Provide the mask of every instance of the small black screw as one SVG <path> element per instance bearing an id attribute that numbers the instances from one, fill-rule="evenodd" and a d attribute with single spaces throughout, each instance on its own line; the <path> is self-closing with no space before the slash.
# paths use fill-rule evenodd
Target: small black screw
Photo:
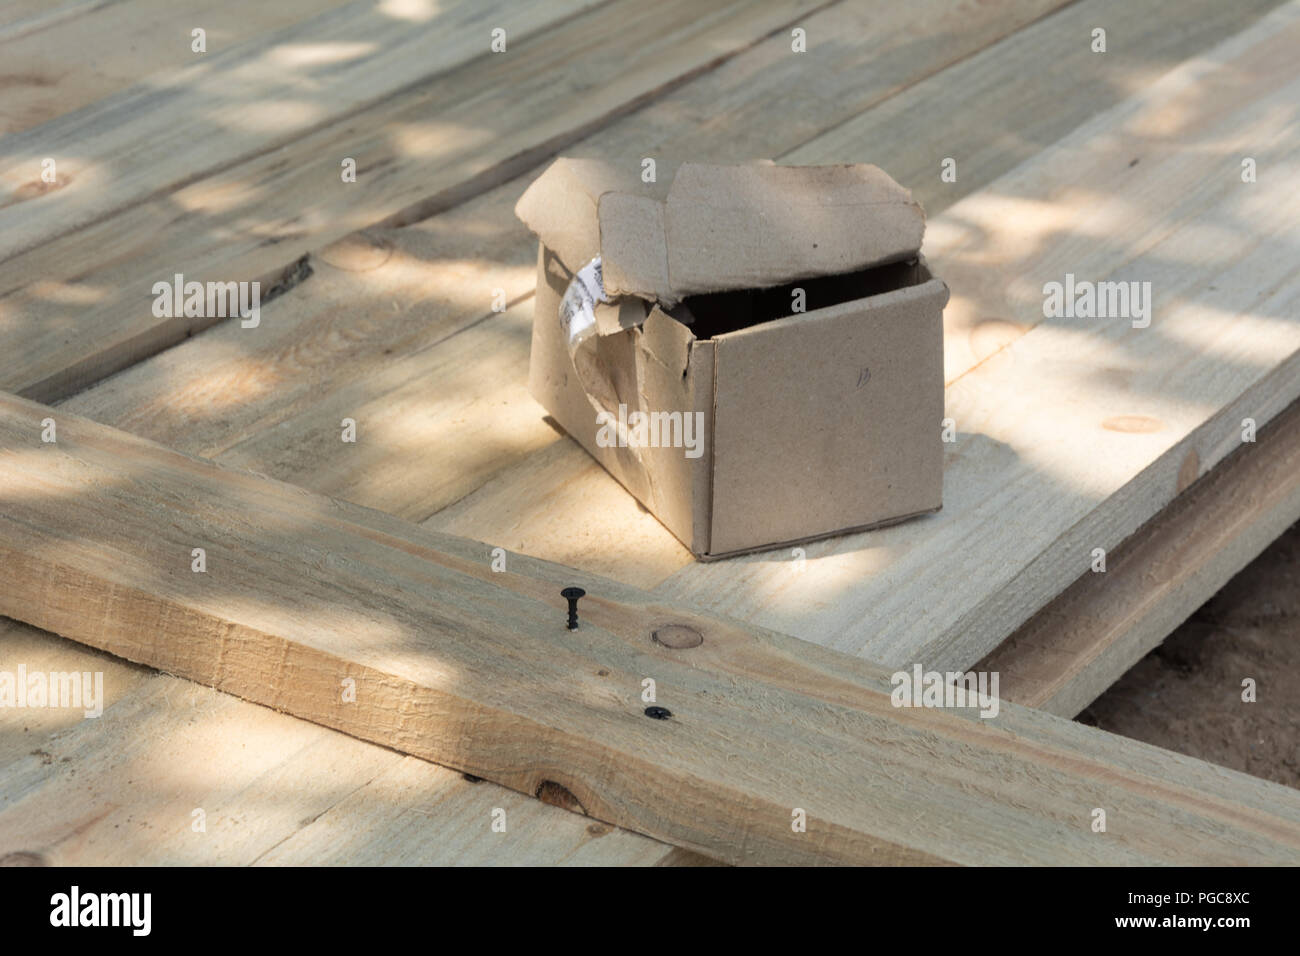
<path id="1" fill-rule="evenodd" d="M 577 587 L 567 587 L 561 591 L 561 596 L 567 600 L 568 604 L 568 615 L 567 628 L 571 630 L 578 629 L 577 601 L 586 594 L 584 589 Z"/>
<path id="2" fill-rule="evenodd" d="M 663 720 L 669 719 L 672 715 L 668 709 L 660 706 L 650 706 L 645 709 L 644 714 L 652 719 Z"/>

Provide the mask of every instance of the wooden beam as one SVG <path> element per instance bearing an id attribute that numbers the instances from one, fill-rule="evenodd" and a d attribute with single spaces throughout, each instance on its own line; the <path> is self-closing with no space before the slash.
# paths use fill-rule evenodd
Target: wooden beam
<path id="1" fill-rule="evenodd" d="M 1300 404 L 1294 404 L 1259 433 L 1257 442 L 1243 446 L 1176 498 L 1171 505 L 1109 555 L 1105 573 L 1086 573 L 975 667 L 1000 672 L 1004 698 L 1066 717 L 1076 716 L 1300 517 Z"/>
<path id="2" fill-rule="evenodd" d="M 384 866 L 553 865 L 637 866 L 673 864 L 685 851 L 581 817 L 486 781 L 470 782 L 462 774 L 155 670 L 140 667 L 18 622 L 0 618 L 0 670 L 12 673 L 23 663 L 27 673 L 102 673 L 105 711 L 96 719 L 84 719 L 81 709 L 57 707 L 5 710 L 0 723 L 0 866 L 15 858 L 56 866 L 246 866 L 255 864 Z M 506 813 L 506 832 L 492 831 L 494 809 Z M 204 809 L 205 828 L 195 833 L 193 809 Z"/>
<path id="3" fill-rule="evenodd" d="M 659 602 L 636 589 L 516 555 L 496 574 L 484 546 L 418 529 L 397 519 L 252 475 L 231 471 L 19 398 L 0 398 L 0 612 L 222 690 L 531 793 L 562 793 L 591 816 L 737 863 L 1204 863 L 1287 862 L 1300 852 L 1300 793 L 1007 703 L 993 720 L 967 710 L 892 707 L 887 676 L 870 665 L 777 634 Z M 585 586 L 579 630 L 565 629 L 561 586 Z M 670 718 L 651 719 L 640 694 L 648 677 Z M 1095 808 L 1106 810 L 1107 832 L 1092 832 Z M 205 548 L 206 570 L 193 571 L 193 548 Z M 356 700 L 340 694 L 350 678 Z M 806 833 L 791 825 L 806 813 Z"/>

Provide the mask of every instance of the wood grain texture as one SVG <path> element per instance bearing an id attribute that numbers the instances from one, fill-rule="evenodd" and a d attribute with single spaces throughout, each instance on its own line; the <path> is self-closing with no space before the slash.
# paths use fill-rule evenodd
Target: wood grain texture
<path id="1" fill-rule="evenodd" d="M 1295 105 L 1300 99 L 1300 63 L 1290 53 L 1300 36 L 1300 6 L 1290 5 L 1095 120 L 1013 173 L 1015 189 L 1076 192 L 1074 219 L 1058 205 L 1031 201 L 1002 180 L 961 202 L 933 222 L 935 272 L 951 284 L 953 316 L 1004 315 L 1029 334 L 1010 337 L 948 386 L 946 403 L 959 433 L 946 458 L 944 512 L 885 530 L 808 545 L 806 572 L 799 576 L 787 555 L 771 554 L 682 570 L 658 589 L 666 598 L 705 601 L 709 607 L 895 667 L 918 661 L 942 670 L 970 667 L 1089 567 L 1093 548 L 1113 548 L 1166 506 L 1188 482 L 1179 476 L 1190 453 L 1196 453 L 1195 475 L 1210 469 L 1239 444 L 1243 417 L 1264 423 L 1300 396 L 1300 285 L 1298 216 Z M 1150 328 L 1134 328 L 1129 320 L 1043 319 L 1044 283 L 1063 280 L 1068 271 L 1088 280 L 1150 281 L 1154 312 Z M 1244 184 L 1239 163 L 1244 154 L 1275 171 L 1277 179 Z M 1092 190 L 1076 186 L 1096 176 Z"/>
<path id="2" fill-rule="evenodd" d="M 277 350 L 247 356 L 238 329 L 214 330 L 223 352 L 213 352 L 211 339 L 186 344 L 78 398 L 71 407 L 170 443 L 204 454 L 220 453 L 239 437 L 238 463 L 417 520 L 457 498 L 438 495 L 426 476 L 464 456 L 458 430 L 430 428 L 452 396 L 438 387 L 442 345 L 422 345 L 472 325 L 459 356 L 475 352 L 487 378 L 522 380 L 525 357 L 519 341 L 504 349 L 475 324 L 483 314 L 470 296 L 448 296 L 448 289 L 489 291 L 491 272 L 470 273 L 459 264 L 468 257 L 499 261 L 501 284 L 513 298 L 529 285 L 531 240 L 503 237 L 493 223 L 508 216 L 515 192 L 506 188 L 413 228 L 376 233 L 396 250 L 386 262 L 357 277 L 321 270 L 329 287 L 305 285 L 271 308 L 287 309 Z M 1199 77 L 1217 61 L 1196 62 L 1097 120 L 947 215 L 932 221 L 931 234 L 961 235 L 978 213 L 979 228 L 958 251 L 943 274 L 966 299 L 965 316 L 990 313 L 1005 306 L 1003 290 L 991 288 L 988 262 L 1056 279 L 1076 261 L 1104 270 L 1144 249 L 1144 242 L 1126 243 L 1127 229 L 1098 238 L 1092 228 L 1070 228 L 1070 215 L 1085 216 L 1097 193 L 1110 189 L 1110 213 L 1156 217 L 1158 233 L 1162 205 L 1190 237 L 1221 216 L 1236 221 L 1249 212 L 1240 182 L 1218 169 L 1237 141 L 1266 143 L 1276 137 L 1283 114 L 1227 110 L 1226 101 L 1264 95 L 1276 77 L 1276 55 L 1239 70 L 1234 88 L 1204 102 Z M 580 451 L 566 443 L 540 450 L 502 443 L 499 462 L 471 470 L 488 483 L 429 520 L 429 525 L 650 586 L 672 568 L 690 565 L 685 551 L 634 504 L 619 508 L 621 490 Z M 1015 59 L 996 47 L 953 68 L 972 72 L 953 83 L 945 72 L 913 89 L 935 104 L 958 103 L 950 119 L 972 150 L 983 130 L 1013 125 L 1017 103 L 1004 97 L 988 99 L 988 112 L 962 119 L 971 104 L 954 94 L 964 86 L 985 87 Z M 735 100 L 753 77 L 752 56 L 777 56 L 765 46 L 592 140 L 591 152 L 627 150 L 640 126 L 666 127 L 669 116 L 683 111 L 676 101 Z M 954 501 L 953 487 L 986 488 L 1006 479 L 996 444 L 982 449 L 976 436 L 963 435 L 943 520 L 957 518 L 960 501 L 980 501 L 982 492 Z M 1028 304 L 1010 321 L 979 322 L 973 336 L 960 320 L 949 325 L 948 356 L 987 357 L 1036 321 Z M 1031 249 L 1015 246 L 1017 217 L 1000 215 L 1006 196 L 1038 194 L 1035 210 L 1062 203 L 1062 228 Z M 904 527 L 818 546 L 842 546 L 849 554 L 810 565 L 824 589 L 848 588 L 862 569 L 848 566 L 890 551 L 889 547 L 857 554 L 864 541 L 908 532 Z M 524 434 L 536 414 L 526 402 L 459 406 L 485 431 Z M 347 459 L 329 452 L 343 411 L 381 428 L 386 438 Z M 1074 69 L 1095 69 L 1096 55 L 1052 39 L 1054 16 L 1032 26 L 1046 56 Z M 1098 351 L 1100 384 L 1118 401 L 1134 386 L 1128 359 L 1116 365 L 1107 347 Z M 785 564 L 768 560 L 762 586 L 773 601 L 808 583 Z M 1158 44 L 1167 31 L 1162 20 L 1149 12 L 1137 21 L 1111 20 L 1113 32 Z M 1061 109 L 1070 118 L 1123 93 L 1108 85 L 1099 93 L 1077 83 Z M 1175 142 L 1207 180 L 1181 201 L 1176 192 L 1191 180 L 1156 140 L 1177 135 Z M 781 626 L 814 640 L 825 639 L 819 626 L 800 631 L 801 605 L 792 604 Z M 801 151 L 804 161 L 843 158 L 844 139 L 827 133 L 825 156 Z M 1174 278 L 1195 294 L 1199 261 L 1191 258 Z M 319 349 L 297 338 L 334 349 L 326 366 L 301 363 Z M 403 334 L 412 334 L 397 364 L 382 353 Z M 1014 163 L 1022 146 L 1012 142 L 988 161 Z M 1163 272 L 1168 243 L 1141 260 Z M 346 332 L 358 315 L 375 324 L 359 335 Z M 873 596 L 907 576 L 899 571 L 887 574 Z M 1077 564 L 1043 593 L 1078 577 Z M 979 420 L 985 409 L 977 403 L 959 421 Z M 241 401 L 208 402 L 217 392 L 241 395 Z M 1096 191 L 1067 191 L 1091 175 Z M 726 597 L 722 590 L 696 596 L 703 604 Z M 732 604 L 732 614 L 746 616 L 749 599 Z M 288 452 L 286 446 L 318 448 L 320 455 Z M 1246 237 L 1258 249 L 1279 237 Z M 418 315 L 430 316 L 426 335 L 418 329 Z M 1130 168 L 1131 148 L 1140 149 L 1141 161 Z M 950 193 L 936 191 L 927 201 L 941 203 Z M 1186 42 L 1207 43 L 1208 34 L 1194 34 Z M 482 324 L 514 321 L 488 315 Z"/>
<path id="3" fill-rule="evenodd" d="M 480 358 L 463 374 L 501 381 L 525 379 L 528 306 L 475 327 L 494 288 L 503 288 L 512 300 L 526 297 L 534 279 L 533 243 L 511 214 L 522 181 L 411 228 L 374 230 L 312 255 L 313 278 L 273 305 L 255 347 L 228 325 L 161 355 L 83 397 L 106 419 L 198 454 L 219 455 L 310 484 L 333 474 L 331 491 L 418 518 L 461 497 L 478 473 L 465 469 L 465 447 L 430 426 L 457 419 L 492 435 L 491 448 L 503 463 L 527 454 L 528 445 L 503 445 L 490 416 L 508 415 L 515 435 L 537 434 L 565 465 L 574 449 L 530 412 L 524 417 L 494 401 L 473 406 L 452 397 L 438 371 L 451 366 L 436 352 L 440 340 L 469 325 L 468 340 L 452 348 Z M 268 250 L 286 256 L 330 234 L 301 235 L 301 210 L 321 204 L 314 167 L 334 178 L 330 136 L 364 141 L 351 149 L 384 173 L 365 195 L 365 206 L 376 210 L 381 199 L 423 196 L 444 169 L 412 164 L 407 143 L 425 155 L 439 143 L 426 118 L 462 86 L 487 85 L 495 74 L 490 62 L 469 64 L 445 91 L 414 91 L 366 113 L 375 129 L 324 130 L 286 148 L 297 162 L 261 158 L 176 194 L 184 219 L 162 200 L 45 246 L 39 271 L 45 283 L 8 312 L 56 333 L 87 322 L 103 330 L 122 309 L 122 291 L 180 263 L 217 262 L 225 276 L 250 261 L 263 268 Z M 558 30 L 513 48 L 512 59 L 536 73 L 549 62 L 572 64 L 580 37 L 601 37 L 607 55 L 521 96 L 516 85 L 504 89 L 514 110 L 482 110 L 485 93 L 472 99 L 474 122 L 495 121 L 501 147 L 541 135 L 529 124 L 550 113 L 587 109 L 570 121 L 578 131 L 633 83 L 662 71 L 729 54 L 763 25 L 764 8 L 751 4 L 727 25 L 728 6 L 705 18 L 687 5 L 689 27 L 671 33 L 674 14 L 668 4 L 655 9 L 657 41 L 628 46 L 629 4 L 614 4 L 586 16 L 582 33 Z M 819 117 L 833 123 L 1049 7 L 1020 2 L 953 11 L 939 3 L 924 57 L 877 56 L 907 43 L 916 25 L 884 8 L 839 9 L 811 19 L 814 36 L 866 33 L 863 47 L 817 52 L 834 96 L 804 96 L 796 138 L 808 135 Z M 700 141 L 724 150 L 733 131 L 714 130 L 705 105 L 721 91 L 734 103 L 747 96 L 755 103 L 792 79 L 788 39 L 777 37 L 745 57 L 759 62 L 728 74 L 722 85 L 694 82 L 684 110 L 699 117 Z M 608 515 L 622 515 L 621 535 L 633 533 L 664 556 L 656 581 L 673 568 L 681 548 L 599 471 L 576 483 L 556 471 L 556 495 L 599 495 Z M 260 814 L 241 815 L 250 843 L 286 841 L 323 852 L 313 826 L 295 837 Z M 361 440 L 346 459 L 323 455 L 337 435 L 332 409 L 320 400 L 340 392 L 330 403 L 361 420 Z M 363 796 L 335 820 L 365 815 L 377 846 L 387 841 L 373 820 L 384 810 L 354 771 L 347 782 Z M 241 181 L 258 210 L 257 232 L 239 253 Z M 342 229 L 360 215 L 354 194 L 310 223 Z M 409 415 L 393 416 L 380 382 L 401 383 Z M 87 832 L 89 821 L 60 813 L 49 821 L 53 830 Z M 586 545 L 590 555 L 630 554 L 608 546 L 609 527 Z M 654 121 L 663 130 L 682 112 L 673 93 Z M 21 258 L 0 269 L 11 284 L 36 270 Z M 392 356 L 410 353 L 410 378 L 395 374 Z M 59 275 L 50 260 L 72 266 L 65 284 L 48 283 Z M 576 843 L 549 860 L 591 854 Z M 512 845 L 512 860 L 548 862 Z M 619 135 L 634 148 L 635 124 L 626 123 Z M 957 16 L 966 17 L 967 34 L 946 29 Z M 487 797 L 484 783 L 475 792 L 485 808 L 502 799 Z M 617 69 L 615 84 L 599 68 L 604 62 Z M 390 479 L 375 483 L 379 460 Z M 484 143 L 475 140 L 473 157 L 482 159 Z M 480 481 L 499 468 L 486 461 Z M 196 215 L 212 227 L 195 230 Z M 429 826 L 452 827 L 438 816 Z"/>
<path id="4" fill-rule="evenodd" d="M 323 12 L 226 50 L 210 52 L 193 65 L 122 92 L 33 129 L 7 136 L 0 145 L 0 261 L 255 155 L 267 153 L 309 131 L 489 53 L 492 29 L 500 28 L 519 39 L 595 5 L 599 0 L 566 0 L 522 6 L 499 2 L 452 2 L 436 7 L 411 7 L 413 14 L 366 0 Z M 21 191 L 40 171 L 42 157 L 62 158 L 61 188 L 32 195 Z"/>
<path id="5" fill-rule="evenodd" d="M 40 441 L 46 406 L 0 397 L 0 610 L 90 644 L 261 703 L 531 793 L 564 790 L 587 814 L 732 863 L 994 863 L 1293 862 L 1300 857 L 1300 793 L 1009 704 L 991 721 L 968 710 L 900 709 L 891 705 L 887 676 L 870 665 L 771 632 L 657 602 L 643 591 L 517 555 L 505 574 L 491 572 L 481 545 L 417 529 L 397 519 L 259 477 L 225 469 L 60 412 L 57 443 Z M 685 652 L 657 644 L 650 635 L 665 623 L 694 627 L 705 642 Z M 577 583 L 588 589 L 579 630 L 564 629 L 560 586 Z M 649 675 L 671 719 L 648 720 L 639 693 Z M 207 572 L 191 572 L 189 548 L 207 547 Z M 1091 832 L 1092 809 L 1109 808 L 1106 834 Z M 790 826 L 794 808 L 807 810 L 807 833 Z M 356 701 L 341 701 L 342 679 L 355 680 Z"/>
<path id="6" fill-rule="evenodd" d="M 34 708 L 0 711 L 0 861 L 20 854 L 49 865 L 481 865 L 506 862 L 516 865 L 674 865 L 681 853 L 661 843 L 604 825 L 483 781 L 474 784 L 459 773 L 105 654 L 16 622 L 0 620 L 0 671 L 103 673 L 104 712 L 89 720 L 77 708 Z M 506 832 L 492 832 L 492 811 L 505 810 Z M 201 831 L 194 828 L 196 808 L 205 814 Z"/>
<path id="7" fill-rule="evenodd" d="M 341 5 L 347 0 L 283 0 L 273 3 L 251 0 L 137 0 L 129 3 L 100 1 L 51 8 L 49 3 L 38 4 L 47 12 L 25 18 L 6 28 L 0 13 L 0 59 L 5 92 L 0 107 L 0 135 L 14 133 L 47 123 L 149 79 L 199 63 L 205 55 L 192 51 L 192 29 L 204 28 L 209 53 L 215 53 Z"/>
<path id="8" fill-rule="evenodd" d="M 65 0 L 53 3 L 42 0 L 10 0 L 0 10 L 0 43 L 43 31 L 74 18 L 80 18 L 103 8 L 122 4 L 125 0 Z"/>
<path id="9" fill-rule="evenodd" d="M 397 359 L 429 362 L 421 414 L 448 398 L 433 370 L 441 361 L 437 351 L 456 333 L 500 320 L 487 309 L 496 288 L 512 302 L 526 298 L 534 283 L 535 241 L 513 216 L 512 207 L 533 173 L 407 229 L 371 229 L 313 258 L 314 277 L 268 307 L 266 327 L 251 331 L 225 325 L 167 351 L 74 398 L 70 409 L 207 457 L 241 442 L 242 465 L 417 520 L 459 499 L 426 497 L 425 477 L 433 468 L 459 459 L 457 445 L 431 434 L 386 459 L 387 474 L 413 497 L 409 504 L 364 497 L 364 458 L 353 457 L 352 481 L 313 486 L 320 463 L 308 456 L 287 456 L 278 447 L 285 439 L 331 441 L 338 422 L 315 407 L 338 389 L 358 395 L 379 415 L 392 377 L 385 372 Z M 1040 5 L 957 7 L 944 3 L 933 7 L 924 59 L 910 44 L 920 11 L 890 10 L 884 19 L 873 5 L 837 6 L 809 18 L 810 37 L 863 36 L 862 47 L 829 44 L 799 64 L 790 62 L 788 37 L 775 37 L 593 136 L 574 149 L 587 155 L 625 156 L 638 164 L 647 143 L 660 143 L 655 155 L 733 159 L 796 148 L 820 129 L 841 123 L 941 78 L 974 40 L 987 41 L 1049 9 Z M 598 561 L 614 556 L 598 544 L 605 531 L 587 519 L 597 511 L 535 502 L 531 515 L 522 499 L 516 505 L 522 551 L 557 541 L 559 560 L 582 549 Z M 937 124 L 957 126 L 973 149 L 978 129 L 1015 123 L 1016 103 L 994 98 L 971 124 L 946 108 L 948 89 L 943 86 L 931 98 Z M 485 377 L 523 381 L 526 374 L 517 354 L 494 350 L 479 357 Z M 556 513 L 592 545 L 573 548 L 568 534 L 533 534 L 525 528 L 532 515 L 548 525 Z M 1080 86 L 1072 94 L 1070 117 L 1106 106 L 1113 94 Z M 486 434 L 502 423 L 511 430 L 521 427 L 514 405 L 502 410 L 483 405 L 477 420 Z M 788 104 L 788 122 L 744 125 L 725 116 L 756 117 L 775 99 Z M 672 553 L 681 564 L 687 556 L 664 531 L 649 575 L 659 574 Z M 532 447 L 504 447 L 498 466 L 483 475 L 527 464 Z M 966 179 L 925 200 L 940 205 L 964 193 Z M 1199 50 L 1207 35 L 1185 29 L 1183 53 Z M 1119 26 L 1143 36 L 1153 28 L 1144 20 L 1120 19 Z M 492 536 L 495 506 L 483 508 L 481 536 Z M 1018 157 L 1009 152 L 995 160 L 1005 172 Z M 964 41 L 948 28 L 958 22 L 972 31 Z M 554 475 L 554 451 L 537 464 Z M 581 453 L 570 458 L 583 471 L 589 462 Z M 597 466 L 582 479 L 592 484 L 602 473 Z M 521 487 L 538 477 L 529 473 L 518 478 Z M 535 419 L 537 409 L 517 409 Z"/>
<path id="10" fill-rule="evenodd" d="M 1175 499 L 1166 509 L 1108 556 L 1105 574 L 1087 572 L 975 667 L 1000 672 L 1004 698 L 1069 718 L 1078 714 L 1300 518 L 1300 405 L 1292 405 L 1265 428 L 1255 443 L 1245 444 Z"/>
<path id="11" fill-rule="evenodd" d="M 318 117 L 276 130 L 275 149 L 260 146 L 272 133 L 253 129 L 247 150 L 223 165 L 196 165 L 172 183 L 149 162 L 140 161 L 156 189 L 62 237 L 0 263 L 0 301 L 5 302 L 0 337 L 12 350 L 0 369 L 0 386 L 46 400 L 62 396 L 222 320 L 203 316 L 158 318 L 150 309 L 152 284 L 180 272 L 193 281 L 260 281 L 266 297 L 303 255 L 378 220 L 413 217 L 446 208 L 516 175 L 558 149 L 744 49 L 819 1 L 733 0 L 701 16 L 697 5 L 680 0 L 651 6 L 616 0 L 585 12 L 580 30 L 562 16 L 566 6 L 530 5 L 550 11 L 535 31 L 510 30 L 507 53 L 489 55 L 483 18 L 496 16 L 491 6 L 474 13 L 474 23 L 459 31 L 439 18 L 421 29 L 439 29 L 456 55 L 439 58 L 440 47 L 424 51 L 427 71 L 441 74 L 356 113 L 314 86 L 309 89 Z M 82 172 L 61 159 L 59 168 L 72 184 L 48 193 L 30 178 L 24 188 L 34 199 L 13 208 L 36 207 L 74 188 Z M 268 82 L 292 82 L 281 44 L 266 53 Z M 280 103 L 264 92 L 248 116 L 264 115 Z M 357 182 L 342 182 L 341 161 L 345 156 L 357 161 Z M 69 335 L 69 329 L 90 325 L 98 330 L 94 337 Z M 396 90 L 395 81 L 383 59 L 383 81 Z M 188 162 L 183 155 L 168 159 L 168 170 Z M 111 101 L 86 111 L 89 116 L 108 110 Z M 50 131 L 42 126 L 26 135 L 36 139 Z M 237 91 L 222 90 L 238 104 Z"/>
<path id="12" fill-rule="evenodd" d="M 1229 4 L 1205 0 L 1177 3 L 1132 3 L 1127 0 L 1080 0 L 1066 5 L 963 60 L 780 155 L 786 163 L 874 162 L 908 187 L 932 217 L 1051 146 L 1110 107 L 1140 95 L 1166 73 L 1238 33 L 1281 4 L 1281 0 L 1258 0 Z M 1091 52 L 1091 30 L 1104 24 L 1109 43 L 1105 55 Z M 949 157 L 956 162 L 956 181 L 941 180 L 942 163 Z"/>
<path id="13" fill-rule="evenodd" d="M 381 231 L 385 239 L 398 236 L 392 268 L 378 274 L 356 274 L 351 294 L 342 282 L 334 283 L 328 293 L 305 302 L 300 334 L 317 345 L 298 349 L 284 325 L 277 326 L 284 334 L 273 350 L 249 349 L 235 337 L 229 340 L 230 350 L 207 367 L 201 357 L 205 340 L 198 340 L 158 357 L 162 360 L 179 352 L 191 355 L 194 361 L 172 365 L 145 363 L 124 388 L 118 379 L 105 384 L 105 409 L 131 420 L 131 428 L 139 428 L 166 441 L 184 443 L 192 434 L 196 451 L 206 441 L 222 447 L 221 429 L 227 422 L 238 440 L 263 433 L 256 416 L 275 416 L 274 388 L 291 387 L 294 376 L 307 376 L 316 394 L 328 393 L 335 383 L 347 384 L 349 370 L 372 354 L 377 356 L 410 333 L 418 336 L 422 310 L 464 309 L 467 325 L 481 317 L 480 293 L 461 294 L 466 287 L 489 289 L 493 282 L 492 270 L 498 261 L 509 266 L 505 274 L 531 282 L 531 240 L 509 236 L 523 251 L 518 267 L 504 243 L 472 245 L 498 233 L 501 221 L 514 224 L 509 212 L 513 197 L 500 200 L 500 213 L 478 208 L 479 217 L 440 216 L 449 233 L 420 238 L 408 257 L 401 254 L 417 228 Z M 613 506 L 627 497 L 569 441 L 557 441 L 541 453 L 522 459 L 539 465 L 528 476 L 527 482 L 544 476 L 544 487 L 555 490 L 535 501 L 527 501 L 515 491 L 507 471 L 486 486 L 483 494 L 466 499 L 447 512 L 448 524 L 465 534 L 477 533 L 509 547 L 544 549 L 548 540 L 556 544 L 562 558 L 582 563 L 589 568 L 612 571 L 648 585 L 663 575 L 653 563 L 641 569 L 642 577 L 632 578 L 645 548 L 657 529 L 669 551 L 675 544 L 644 512 L 627 516 L 644 529 L 636 547 L 612 547 L 622 533 L 604 521 L 586 521 L 585 516 L 600 511 L 582 500 L 584 483 L 595 493 L 606 487 L 603 497 Z M 1052 123 L 1058 112 L 1071 125 L 1078 121 L 1073 109 L 1088 111 L 1124 93 L 1108 82 L 1076 83 L 1053 102 L 1053 109 L 1022 110 L 1023 103 L 1007 97 L 983 97 L 967 107 L 971 118 L 968 126 L 955 110 L 942 121 L 969 140 L 958 141 L 957 154 L 964 157 L 979 143 L 978 131 L 987 142 L 987 129 L 1008 129 L 1033 120 L 1035 131 Z M 424 476 L 460 460 L 455 444 L 433 441 L 431 445 L 407 446 L 405 456 L 387 456 L 387 470 L 407 473 L 406 486 L 414 492 L 421 489 Z M 256 468 L 259 455 L 268 463 L 263 469 L 310 485 L 315 468 L 309 455 L 276 455 L 276 438 L 270 436 L 250 442 L 243 450 L 251 456 L 245 460 Z M 360 466 L 348 480 L 345 465 L 331 456 L 321 472 L 345 494 L 366 502 L 366 494 L 381 490 L 385 505 L 403 497 L 394 486 L 404 479 L 386 480 L 387 490 L 366 481 Z M 746 85 L 755 86 L 779 64 L 777 41 L 764 45 L 772 60 L 762 66 L 728 71 L 732 77 L 729 96 L 739 96 Z M 308 413 L 298 413 L 279 433 L 298 443 L 302 426 L 318 429 L 321 435 L 336 434 L 337 422 L 322 416 L 317 424 Z M 676 107 L 677 99 L 669 98 L 661 112 L 666 129 L 673 109 L 706 117 L 707 91 Z M 1143 48 L 1154 48 L 1161 36 L 1186 38 L 1189 45 L 1178 57 L 1197 49 L 1195 32 L 1186 27 L 1174 30 L 1152 31 L 1142 39 Z M 904 98 L 924 90 L 972 62 L 1001 63 L 1004 70 L 1012 68 L 1007 58 L 991 59 L 981 55 L 899 94 Z M 1067 57 L 1061 61 L 1061 74 L 1076 74 L 1097 59 L 1069 58 L 1070 47 L 1058 43 L 1050 49 Z M 293 290 L 293 297 L 310 295 L 323 275 L 337 273 L 337 267 L 317 258 L 314 280 Z M 990 168 L 982 158 L 976 171 L 964 158 L 957 190 L 966 189 Z M 937 194 L 924 200 L 933 212 L 952 186 L 927 186 L 929 179 L 912 184 L 923 197 L 928 187 Z M 930 98 L 930 110 L 950 101 L 962 84 L 932 86 L 944 95 Z M 1001 157 L 1015 159 L 1025 144 L 1006 134 L 996 140 L 1011 147 Z M 390 379 L 382 378 L 383 386 L 365 393 L 377 412 Z M 405 328 L 376 333 L 375 328 L 399 313 Z M 905 138 L 876 137 L 872 148 L 891 149 Z M 310 337 L 312 317 L 329 320 L 318 337 Z M 462 230 L 463 243 L 457 246 L 445 243 L 452 227 Z M 430 410 L 438 399 L 437 378 L 428 379 Z M 273 359 L 291 377 L 288 381 L 273 374 Z M 1004 83 L 1001 88 L 1028 94 L 1024 84 Z M 283 299 L 267 310 L 293 308 L 291 299 Z M 152 401 L 154 382 L 161 383 L 163 400 Z M 1134 16 L 1136 12 L 1116 10 L 1108 23 L 1117 23 L 1116 17 Z M 1041 32 L 1040 40 L 1055 35 L 1042 29 L 1049 20 L 1030 28 Z M 208 367 L 226 368 L 230 371 L 207 378 Z M 510 370 L 504 365 L 493 368 L 492 375 L 507 375 Z M 435 367 L 444 367 L 432 349 L 427 353 Z M 714 117 L 700 131 L 705 136 L 717 124 Z M 620 554 L 626 570 L 609 565 Z M 351 328 L 349 320 L 362 319 L 369 325 Z M 888 169 L 906 157 L 890 155 Z M 628 123 L 628 143 L 634 143 L 635 129 Z M 865 115 L 887 108 L 891 100 L 886 100 Z M 384 300 L 383 287 L 392 286 L 394 295 Z M 801 104 L 804 113 L 816 106 L 815 100 Z M 355 268 L 362 258 L 355 256 L 345 261 Z M 1134 36 L 1131 20 L 1124 31 L 1111 30 Z M 993 108 L 986 114 L 978 109 L 984 102 Z M 1044 142 L 1070 128 L 1063 125 Z M 253 385 L 253 391 L 241 392 L 242 385 Z M 358 455 L 352 463 L 359 466 L 365 459 Z M 133 403 L 131 389 L 135 388 L 138 404 Z M 989 73 L 996 79 L 997 68 L 989 67 Z M 988 163 L 1004 161 L 996 154 Z M 249 705 L 239 705 L 248 711 L 258 711 Z M 827 153 L 826 160 L 843 157 Z M 516 365 L 521 361 L 518 353 L 513 353 Z M 325 361 L 312 366 L 315 357 Z M 508 325 L 515 318 L 500 319 Z M 419 517 L 417 508 L 409 515 Z M 512 454 L 525 449 L 509 449 Z"/>

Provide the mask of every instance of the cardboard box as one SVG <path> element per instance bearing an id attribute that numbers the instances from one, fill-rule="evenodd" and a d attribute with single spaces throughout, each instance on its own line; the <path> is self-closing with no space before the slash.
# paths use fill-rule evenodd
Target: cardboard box
<path id="1" fill-rule="evenodd" d="M 942 500 L 943 312 L 949 292 L 919 255 L 925 214 L 906 191 L 875 166 L 681 165 L 669 184 L 641 183 L 638 173 L 599 161 L 559 159 L 527 189 L 515 211 L 540 239 L 529 389 L 550 415 L 700 559 L 712 559 L 882 525 L 940 509 Z"/>

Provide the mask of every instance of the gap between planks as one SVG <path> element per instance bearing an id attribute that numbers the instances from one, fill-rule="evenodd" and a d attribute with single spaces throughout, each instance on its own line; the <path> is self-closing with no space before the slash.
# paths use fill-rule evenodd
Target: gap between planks
<path id="1" fill-rule="evenodd" d="M 1076 716 L 1259 554 L 1300 517 L 1300 403 L 1295 403 L 1263 429 L 1254 444 L 1246 444 L 1185 490 L 1155 518 L 1108 555 L 1105 573 L 1086 573 L 975 667 L 977 671 L 999 671 L 1003 698 L 1065 717 Z"/>

